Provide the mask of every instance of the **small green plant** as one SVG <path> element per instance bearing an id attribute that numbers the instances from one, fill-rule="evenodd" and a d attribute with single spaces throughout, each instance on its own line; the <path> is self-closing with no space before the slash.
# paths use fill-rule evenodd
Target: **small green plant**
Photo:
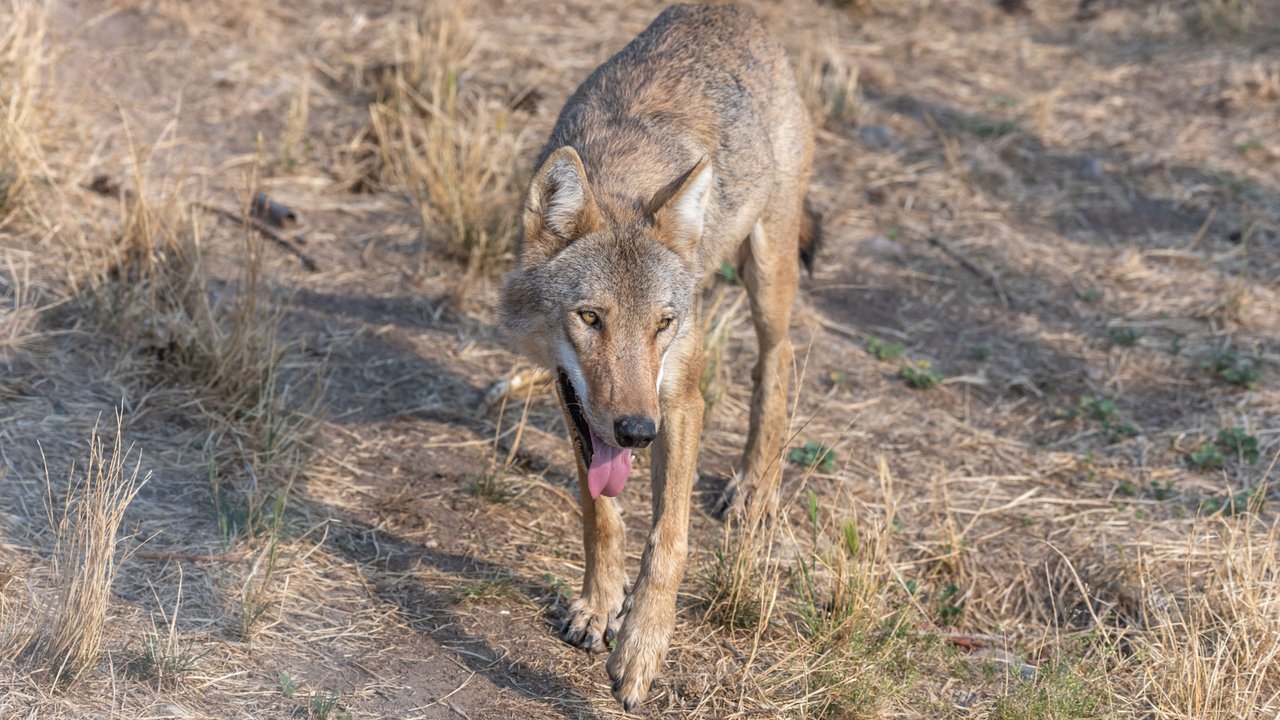
<path id="1" fill-rule="evenodd" d="M 956 124 L 961 129 L 983 138 L 990 139 L 1002 138 L 1015 132 L 1019 129 L 1018 122 L 1010 120 L 997 120 L 960 115 L 956 115 Z"/>
<path id="2" fill-rule="evenodd" d="M 740 279 L 735 266 L 725 259 L 721 263 L 717 271 L 717 275 L 721 280 L 730 285 L 736 285 L 740 284 Z"/>
<path id="3" fill-rule="evenodd" d="M 1114 345 L 1121 347 L 1133 347 L 1141 337 L 1141 333 L 1135 329 L 1130 327 L 1112 327 L 1108 329 L 1108 337 Z"/>
<path id="4" fill-rule="evenodd" d="M 714 552 L 714 560 L 698 574 L 705 598 L 705 620 L 730 631 L 757 628 L 762 620 L 763 604 L 759 591 L 762 581 L 755 555 L 741 537 L 730 538 L 726 532 L 725 542 Z"/>
<path id="5" fill-rule="evenodd" d="M 282 537 L 287 499 L 292 486 L 291 482 L 270 501 L 269 513 L 264 520 L 266 524 L 267 540 L 262 549 L 258 552 L 240 592 L 241 607 L 240 620 L 241 640 L 251 641 L 260 628 L 259 624 L 273 604 L 271 587 L 280 558 L 280 541 Z"/>
<path id="6" fill-rule="evenodd" d="M 944 625 L 952 626 L 959 620 L 963 613 L 962 599 L 960 597 L 960 589 L 955 583 L 949 583 L 937 594 L 939 618 Z"/>
<path id="7" fill-rule="evenodd" d="M 1066 410 L 1060 410 L 1059 415 L 1067 420 L 1085 419 L 1097 422 L 1108 442 L 1113 443 L 1137 435 L 1137 429 L 1127 422 L 1123 421 L 1114 400 L 1106 398 L 1097 398 L 1090 396 L 1083 396 L 1076 407 Z"/>
<path id="8" fill-rule="evenodd" d="M 1100 691 L 1086 675 L 1084 663 L 1071 663 L 1064 660 L 1054 660 L 1026 680 L 1014 678 L 1007 694 L 997 699 L 991 717 L 997 720 L 1038 720 L 1049 718 L 1056 720 L 1082 720 L 1109 716 L 1106 712 L 1106 693 Z"/>
<path id="9" fill-rule="evenodd" d="M 314 692 L 310 695 L 307 711 L 307 720 L 350 720 L 352 716 L 349 712 L 339 712 L 341 696 L 337 691 L 328 691 L 326 692 Z"/>
<path id="10" fill-rule="evenodd" d="M 496 571 L 487 577 L 482 577 L 459 584 L 454 593 L 458 602 L 470 603 L 502 598 L 511 598 L 517 595 L 516 577 L 509 572 Z"/>
<path id="11" fill-rule="evenodd" d="M 1194 468 L 1202 472 L 1211 470 L 1220 469 L 1225 466 L 1225 456 L 1214 443 L 1205 441 L 1199 448 L 1188 455 L 1188 461 Z"/>
<path id="12" fill-rule="evenodd" d="M 908 387 L 921 390 L 929 389 L 942 381 L 944 377 L 932 369 L 931 363 L 927 360 L 918 360 L 904 365 L 899 371 L 898 376 Z"/>
<path id="13" fill-rule="evenodd" d="M 1258 439 L 1254 436 L 1250 435 L 1241 428 L 1221 428 L 1213 441 L 1205 441 L 1194 451 L 1188 454 L 1187 458 L 1190 465 L 1200 471 L 1216 470 L 1224 467 L 1228 458 L 1234 458 L 1249 464 L 1256 462 L 1259 456 Z"/>
<path id="14" fill-rule="evenodd" d="M 837 370 L 829 372 L 827 379 L 828 382 L 832 388 L 839 388 L 846 384 L 848 380 L 848 376 L 846 372 L 842 370 Z"/>
<path id="15" fill-rule="evenodd" d="M 1173 484 L 1171 480 L 1165 480 L 1162 482 L 1152 480 L 1149 485 L 1150 493 L 1153 499 L 1163 502 L 1173 496 Z"/>
<path id="16" fill-rule="evenodd" d="M 1242 429 L 1233 427 L 1219 430 L 1216 440 L 1218 446 L 1226 452 L 1250 464 L 1256 463 L 1259 456 L 1259 446 L 1257 437 L 1248 434 Z"/>
<path id="17" fill-rule="evenodd" d="M 553 599 L 552 608 L 557 608 L 561 606 L 566 606 L 573 600 L 573 592 L 568 583 L 563 579 L 551 573 L 545 573 L 542 577 L 543 582 L 551 589 Z"/>
<path id="18" fill-rule="evenodd" d="M 1079 298 L 1084 302 L 1090 304 L 1096 303 L 1102 300 L 1104 296 L 1102 289 L 1091 289 L 1079 294 Z"/>
<path id="19" fill-rule="evenodd" d="M 198 662 L 208 651 L 198 653 L 194 651 L 190 643 L 178 643 L 175 633 L 162 634 L 153 630 L 142 637 L 139 652 L 131 663 L 132 669 L 140 675 L 154 679 L 158 685 L 169 687 L 174 686 L 193 670 Z"/>
<path id="20" fill-rule="evenodd" d="M 1262 361 L 1260 356 L 1249 358 L 1241 358 L 1238 349 L 1234 346 L 1230 346 L 1214 354 L 1210 365 L 1218 377 L 1227 382 L 1249 390 L 1256 390 L 1261 379 Z"/>
<path id="21" fill-rule="evenodd" d="M 1079 461 L 1081 469 L 1084 471 L 1084 479 L 1088 482 L 1094 482 L 1097 478 L 1097 469 L 1095 465 L 1095 456 L 1092 449 L 1081 454 Z"/>
<path id="22" fill-rule="evenodd" d="M 499 467 L 480 475 L 469 487 L 470 495 L 492 504 L 507 504 L 514 500 L 518 495 L 517 491 L 508 480 L 506 473 Z"/>
<path id="23" fill-rule="evenodd" d="M 978 362 L 987 362 L 992 356 L 993 352 L 991 347 L 984 345 L 970 346 L 969 353 L 971 358 Z"/>
<path id="24" fill-rule="evenodd" d="M 1264 146 L 1260 138 L 1256 136 L 1251 136 L 1246 140 L 1236 145 L 1235 149 L 1239 154 L 1246 154 L 1255 151 L 1262 150 Z"/>
<path id="25" fill-rule="evenodd" d="M 278 682 L 282 695 L 287 698 L 292 696 L 299 686 L 298 682 L 285 673 L 282 672 L 278 674 Z"/>
<path id="26" fill-rule="evenodd" d="M 792 463 L 806 467 L 814 467 L 825 473 L 835 472 L 836 464 L 836 456 L 834 450 L 817 441 L 809 441 L 805 445 L 792 449 L 789 455 L 789 459 Z"/>
<path id="27" fill-rule="evenodd" d="M 1210 498 L 1201 502 L 1200 509 L 1201 514 L 1206 515 L 1220 513 L 1230 516 L 1249 510 L 1251 506 L 1256 504 L 1260 508 L 1265 498 L 1264 487 L 1259 485 L 1246 488 L 1221 498 Z"/>
<path id="28" fill-rule="evenodd" d="M 882 361 L 892 361 L 897 359 L 903 355 L 905 351 L 905 346 L 899 341 L 887 342 L 873 337 L 867 340 L 865 347 L 868 353 Z"/>

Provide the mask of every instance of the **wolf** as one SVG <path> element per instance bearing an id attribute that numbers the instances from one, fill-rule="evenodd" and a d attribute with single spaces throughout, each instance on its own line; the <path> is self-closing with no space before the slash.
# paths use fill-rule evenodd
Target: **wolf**
<path id="1" fill-rule="evenodd" d="M 704 407 L 700 392 L 704 343 L 697 311 L 698 290 L 725 260 L 735 260 L 749 299 L 758 344 L 748 437 L 739 471 L 719 500 L 722 510 L 755 515 L 772 511 L 785 437 L 787 392 L 793 356 L 788 331 L 802 260 L 809 268 L 819 240 L 817 217 L 806 200 L 814 150 L 811 123 L 783 48 L 750 11 L 731 5 L 680 4 L 666 9 L 638 37 L 593 72 L 567 101 L 538 160 L 526 197 L 517 265 L 505 278 L 497 308 L 501 329 L 515 346 L 552 373 L 575 452 L 583 506 L 585 573 L 581 595 L 569 608 L 561 633 L 565 640 L 590 651 L 615 645 L 606 664 L 614 695 L 628 711 L 642 703 L 664 662 L 674 627 L 677 590 L 686 568 L 688 523 Z M 632 451 L 651 445 L 652 521 L 635 585 L 628 590 L 624 563 L 624 529 L 617 502 L 632 470 Z"/>

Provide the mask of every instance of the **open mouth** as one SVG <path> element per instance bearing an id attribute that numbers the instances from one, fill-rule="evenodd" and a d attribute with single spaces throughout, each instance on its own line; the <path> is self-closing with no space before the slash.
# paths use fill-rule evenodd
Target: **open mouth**
<path id="1" fill-rule="evenodd" d="M 632 467 L 631 450 L 614 446 L 606 442 L 592 430 L 583 412 L 582 405 L 564 369 L 559 369 L 557 386 L 561 401 L 570 420 L 571 439 L 588 474 L 588 488 L 593 499 L 600 496 L 615 497 L 621 493 Z"/>

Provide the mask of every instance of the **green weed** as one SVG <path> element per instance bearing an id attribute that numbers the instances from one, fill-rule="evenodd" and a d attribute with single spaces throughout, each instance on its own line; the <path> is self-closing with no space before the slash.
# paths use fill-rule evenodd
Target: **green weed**
<path id="1" fill-rule="evenodd" d="M 1108 334 L 1109 338 L 1114 345 L 1121 347 L 1133 347 L 1141 337 L 1141 333 L 1135 329 L 1130 327 L 1113 327 L 1108 329 Z"/>
<path id="2" fill-rule="evenodd" d="M 726 260 L 721 262 L 716 274 L 721 280 L 730 285 L 740 285 L 740 279 L 737 271 L 733 264 Z"/>
<path id="3" fill-rule="evenodd" d="M 1259 485 L 1246 488 L 1221 498 L 1210 498 L 1201 502 L 1200 509 L 1201 514 L 1206 515 L 1219 513 L 1230 516 L 1244 512 L 1256 505 L 1259 510 L 1265 499 L 1264 486 Z"/>
<path id="4" fill-rule="evenodd" d="M 952 626 L 957 623 L 963 614 L 963 607 L 960 589 L 955 583 L 948 583 L 939 593 L 937 597 L 939 618 L 944 626 Z"/>
<path id="5" fill-rule="evenodd" d="M 457 602 L 464 603 L 473 603 L 497 599 L 512 598 L 517 595 L 517 588 L 516 577 L 509 572 L 495 572 L 487 577 L 482 577 L 459 584 L 454 593 Z"/>
<path id="6" fill-rule="evenodd" d="M 921 390 L 929 389 L 942 381 L 945 377 L 932 369 L 931 363 L 927 360 L 918 360 L 904 365 L 899 371 L 898 376 L 908 387 Z"/>
<path id="7" fill-rule="evenodd" d="M 1097 680 L 1086 676 L 1081 664 L 1074 665 L 1065 661 L 1055 661 L 1041 668 L 1031 679 L 1023 681 L 1015 679 L 1007 694 L 997 699 L 991 717 L 997 720 L 1056 720 L 1091 719 L 1106 716 L 1105 695 L 1096 685 Z"/>
<path id="8" fill-rule="evenodd" d="M 1194 468 L 1202 472 L 1210 470 L 1221 469 L 1225 464 L 1225 456 L 1213 442 L 1204 442 L 1201 447 L 1188 455 L 1188 461 Z"/>
<path id="9" fill-rule="evenodd" d="M 175 634 L 171 633 L 163 635 L 153 630 L 142 637 L 139 652 L 131 663 L 131 668 L 140 675 L 154 679 L 160 686 L 173 686 L 195 669 L 196 663 L 210 651 L 195 652 L 190 643 L 179 643 Z"/>
<path id="10" fill-rule="evenodd" d="M 792 449 L 789 455 L 789 459 L 792 463 L 806 467 L 815 467 L 825 473 L 835 472 L 836 464 L 836 456 L 834 450 L 817 441 L 809 441 L 803 446 Z"/>
<path id="11" fill-rule="evenodd" d="M 1211 361 L 1211 367 L 1220 379 L 1248 390 L 1256 390 L 1261 378 L 1262 360 L 1260 356 L 1249 358 L 1241 358 L 1238 349 L 1234 346 L 1230 346 L 1223 350 L 1215 353 Z"/>
<path id="12" fill-rule="evenodd" d="M 506 474 L 500 467 L 482 474 L 469 485 L 468 491 L 472 496 L 493 504 L 506 504 L 512 502 L 520 493 L 513 487 Z"/>
<path id="13" fill-rule="evenodd" d="M 349 712 L 340 712 L 341 695 L 335 691 L 313 692 L 310 697 L 307 709 L 307 720 L 351 720 L 352 716 Z"/>
<path id="14" fill-rule="evenodd" d="M 1059 411 L 1059 415 L 1067 420 L 1075 420 L 1080 419 L 1093 421 L 1097 423 L 1110 444 L 1137 435 L 1137 429 L 1127 422 L 1123 420 L 1117 406 L 1113 400 L 1106 398 L 1097 398 L 1090 396 L 1084 396 L 1079 401 L 1077 407 L 1066 410 Z"/>
<path id="15" fill-rule="evenodd" d="M 905 351 L 905 347 L 903 343 L 895 341 L 888 342 L 873 337 L 867 340 L 865 347 L 867 352 L 881 361 L 892 361 L 897 359 L 903 355 Z"/>
<path id="16" fill-rule="evenodd" d="M 1249 464 L 1256 462 L 1259 456 L 1258 439 L 1254 436 L 1250 435 L 1240 428 L 1224 428 L 1219 430 L 1214 440 L 1203 442 L 1199 448 L 1188 454 L 1187 459 L 1191 466 L 1200 471 L 1214 470 L 1224 468 L 1228 458 L 1234 458 Z"/>
<path id="17" fill-rule="evenodd" d="M 1018 122 L 1010 120 L 996 120 L 962 115 L 958 114 L 955 119 L 957 126 L 961 129 L 985 139 L 996 139 L 1012 134 L 1019 129 Z"/>
<path id="18" fill-rule="evenodd" d="M 1219 430 L 1216 440 L 1218 446 L 1228 453 L 1250 464 L 1255 463 L 1259 456 L 1259 446 L 1257 437 L 1248 434 L 1242 429 L 1233 427 Z"/>

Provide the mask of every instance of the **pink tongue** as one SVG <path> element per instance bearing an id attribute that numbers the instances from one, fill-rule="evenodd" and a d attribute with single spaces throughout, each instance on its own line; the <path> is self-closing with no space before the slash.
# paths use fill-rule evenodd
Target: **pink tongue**
<path id="1" fill-rule="evenodd" d="M 588 486 L 593 499 L 603 495 L 607 497 L 617 497 L 621 492 L 627 480 L 632 467 L 632 455 L 630 449 L 618 448 L 607 443 L 592 431 L 590 439 L 593 449 L 592 460 L 588 472 Z"/>

